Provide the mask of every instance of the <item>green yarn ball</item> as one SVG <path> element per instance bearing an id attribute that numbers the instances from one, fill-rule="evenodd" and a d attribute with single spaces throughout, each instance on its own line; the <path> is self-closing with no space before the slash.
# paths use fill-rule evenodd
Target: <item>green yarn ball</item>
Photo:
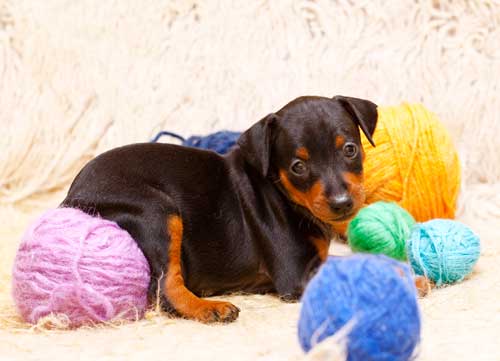
<path id="1" fill-rule="evenodd" d="M 376 202 L 360 210 L 356 216 L 350 223 L 347 230 L 348 242 L 351 248 L 355 252 L 362 252 L 378 254 L 384 254 L 398 260 L 406 260 L 406 241 L 410 236 L 412 229 L 416 222 L 410 214 L 404 209 L 395 203 L 381 202 Z"/>

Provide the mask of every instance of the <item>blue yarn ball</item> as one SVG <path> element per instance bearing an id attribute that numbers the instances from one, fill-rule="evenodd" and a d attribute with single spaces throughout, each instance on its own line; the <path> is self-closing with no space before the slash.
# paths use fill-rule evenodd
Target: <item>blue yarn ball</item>
<path id="1" fill-rule="evenodd" d="M 241 133 L 240 132 L 226 131 L 220 131 L 215 133 L 204 136 L 192 136 L 183 142 L 183 145 L 193 147 L 204 149 L 212 150 L 216 152 L 221 154 L 225 154 L 231 150 L 231 149 L 236 143 Z"/>
<path id="2" fill-rule="evenodd" d="M 442 219 L 436 219 L 423 223 L 417 224 L 414 228 L 407 243 L 407 250 L 408 258 L 415 273 L 419 275 L 423 275 L 434 281 L 438 286 L 444 284 L 449 284 L 463 280 L 466 275 L 470 274 L 480 255 L 480 239 L 469 227 L 457 221 Z"/>
<path id="3" fill-rule="evenodd" d="M 186 139 L 180 135 L 169 131 L 159 131 L 151 141 L 153 143 L 157 143 L 164 136 L 169 136 L 177 139 L 181 141 L 183 146 L 185 146 L 203 149 L 212 150 L 220 154 L 226 154 L 235 146 L 237 141 L 241 134 L 241 132 L 227 131 L 220 131 L 204 136 L 199 136 L 195 135 Z"/>
<path id="4" fill-rule="evenodd" d="M 401 361 L 410 359 L 420 339 L 421 322 L 416 290 L 411 272 L 407 265 L 383 255 L 359 255 L 345 257 L 330 257 L 308 284 L 302 298 L 302 305 L 298 327 L 299 340 L 304 351 L 308 351 L 325 338 L 334 334 L 350 321 L 354 321 L 353 327 L 347 337 L 347 352 L 349 361 Z"/>

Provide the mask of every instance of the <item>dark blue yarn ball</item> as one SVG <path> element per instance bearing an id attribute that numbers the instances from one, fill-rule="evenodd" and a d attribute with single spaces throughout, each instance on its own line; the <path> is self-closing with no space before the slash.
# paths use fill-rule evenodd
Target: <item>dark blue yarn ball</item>
<path id="1" fill-rule="evenodd" d="M 347 337 L 348 361 L 401 361 L 411 359 L 415 349 L 420 340 L 421 323 L 416 290 L 411 272 L 407 265 L 382 255 L 360 255 L 345 257 L 330 257 L 308 284 L 303 295 L 298 330 L 300 343 L 304 351 L 308 351 L 317 343 L 337 332 L 352 319 L 355 324 Z"/>
<path id="2" fill-rule="evenodd" d="M 241 133 L 240 132 L 226 131 L 220 131 L 215 133 L 204 136 L 192 136 L 183 142 L 183 145 L 193 147 L 204 149 L 212 150 L 218 153 L 222 154 L 226 154 L 235 144 Z"/>
<path id="3" fill-rule="evenodd" d="M 187 139 L 185 139 L 181 136 L 175 133 L 168 131 L 160 131 L 150 142 L 155 143 L 159 141 L 161 137 L 166 136 L 173 137 L 180 140 L 183 146 L 185 146 L 215 151 L 220 154 L 226 154 L 235 146 L 238 139 L 242 132 L 228 131 L 220 131 L 204 136 L 192 136 Z"/>

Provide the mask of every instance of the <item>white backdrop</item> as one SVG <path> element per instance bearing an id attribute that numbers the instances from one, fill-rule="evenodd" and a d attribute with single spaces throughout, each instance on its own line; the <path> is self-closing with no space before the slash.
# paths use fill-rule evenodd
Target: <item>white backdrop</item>
<path id="1" fill-rule="evenodd" d="M 130 142 L 146 141 L 161 128 L 187 135 L 223 129 L 243 130 L 259 118 L 297 96 L 307 94 L 326 95 L 342 94 L 368 98 L 382 105 L 398 104 L 402 101 L 422 102 L 441 117 L 453 135 L 464 163 L 464 178 L 467 185 L 500 182 L 500 88 L 500 1 L 261 1 L 132 1 L 0 0 L 0 124 L 3 135 L 0 140 L 0 205 L 32 206 L 58 190 L 63 190 L 86 160 L 108 148 Z"/>

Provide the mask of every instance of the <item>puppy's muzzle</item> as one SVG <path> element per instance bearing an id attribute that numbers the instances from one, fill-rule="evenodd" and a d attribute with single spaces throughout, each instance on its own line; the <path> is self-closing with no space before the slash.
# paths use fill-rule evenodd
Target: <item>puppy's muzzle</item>
<path id="1" fill-rule="evenodd" d="M 342 193 L 334 196 L 329 200 L 329 204 L 331 209 L 333 213 L 337 215 L 341 218 L 347 217 L 351 215 L 353 210 L 354 205 L 354 201 L 350 195 L 346 193 Z"/>

